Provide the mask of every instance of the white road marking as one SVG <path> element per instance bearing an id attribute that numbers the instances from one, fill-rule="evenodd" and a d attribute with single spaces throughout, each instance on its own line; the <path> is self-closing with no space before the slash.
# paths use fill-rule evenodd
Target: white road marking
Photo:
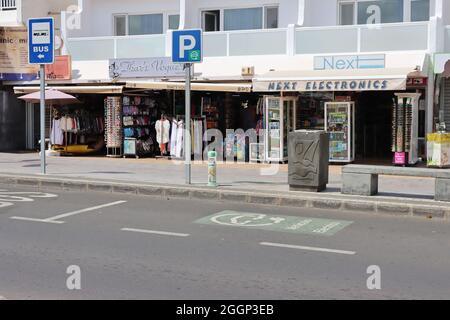
<path id="1" fill-rule="evenodd" d="M 354 255 L 357 253 L 353 251 L 348 251 L 331 249 L 315 247 L 302 246 L 285 244 L 275 243 L 265 242 L 261 242 L 260 245 L 265 246 L 275 247 L 286 248 L 301 250 L 313 251 L 322 252 L 332 253 L 350 255 Z"/>
<path id="2" fill-rule="evenodd" d="M 60 219 L 83 213 L 98 210 L 104 208 L 122 204 L 128 202 L 126 201 L 117 201 L 115 202 L 114 202 L 97 206 L 79 210 L 63 214 L 48 218 L 44 219 L 38 219 L 23 217 L 11 217 L 11 219 L 27 221 L 40 222 L 47 223 L 62 224 L 65 222 L 63 221 L 57 221 Z"/>
<path id="3" fill-rule="evenodd" d="M 36 222 L 46 223 L 57 224 L 62 224 L 65 222 L 61 221 L 48 221 L 44 219 L 38 219 L 23 217 L 19 217 L 13 216 L 15 217 L 10 217 L 10 219 L 17 220 L 25 221 Z"/>
<path id="4" fill-rule="evenodd" d="M 161 231 L 149 230 L 138 229 L 128 228 L 123 228 L 120 230 L 124 231 L 140 233 L 152 234 L 161 235 L 171 236 L 180 237 L 187 237 L 191 235 L 189 234 L 177 233 Z"/>

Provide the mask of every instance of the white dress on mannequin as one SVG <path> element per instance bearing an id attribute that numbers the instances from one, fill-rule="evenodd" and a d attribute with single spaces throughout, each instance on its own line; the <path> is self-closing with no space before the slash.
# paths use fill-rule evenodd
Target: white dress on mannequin
<path id="1" fill-rule="evenodd" d="M 170 122 L 167 120 L 158 120 L 155 125 L 155 129 L 157 134 L 156 140 L 157 139 L 158 144 L 165 144 L 169 142 L 170 140 Z"/>

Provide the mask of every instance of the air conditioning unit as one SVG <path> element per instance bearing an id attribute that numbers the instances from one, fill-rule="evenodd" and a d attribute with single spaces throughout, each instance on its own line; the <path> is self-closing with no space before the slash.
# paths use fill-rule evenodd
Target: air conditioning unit
<path id="1" fill-rule="evenodd" d="M 242 76 L 254 76 L 255 72 L 253 71 L 255 70 L 254 66 L 250 67 L 243 67 L 241 73 Z"/>

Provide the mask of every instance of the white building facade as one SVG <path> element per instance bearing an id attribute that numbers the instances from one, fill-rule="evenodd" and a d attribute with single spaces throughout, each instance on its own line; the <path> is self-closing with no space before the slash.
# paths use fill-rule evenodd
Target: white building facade
<path id="1" fill-rule="evenodd" d="M 204 62 L 195 67 L 194 81 L 200 82 L 252 84 L 255 91 L 277 94 L 307 91 L 338 91 L 342 89 L 361 91 L 356 88 L 325 87 L 327 82 L 350 80 L 394 80 L 423 79 L 422 125 L 425 132 L 433 132 L 438 121 L 446 116 L 437 106 L 447 104 L 439 91 L 446 92 L 446 85 L 450 85 L 441 74 L 445 71 L 434 67 L 436 53 L 445 69 L 446 56 L 441 55 L 450 52 L 450 0 L 231 0 L 227 1 L 211 0 L 66 0 L 11 0 L 2 2 L 0 17 L 5 26 L 14 22 L 20 25 L 30 17 L 53 15 L 57 21 L 61 43 L 60 53 L 70 55 L 73 63 L 73 77 L 70 83 L 75 85 L 90 84 L 109 84 L 113 82 L 109 75 L 109 60 L 166 57 L 171 56 L 171 30 L 180 29 L 201 28 L 204 32 Z M 276 83 L 298 82 L 319 81 L 316 87 L 277 87 Z M 22 86 L 35 83 L 11 82 L 3 85 Z M 16 7 L 16 16 L 6 7 L 14 3 Z M 375 59 L 372 64 L 358 64 L 365 59 Z M 143 82 L 156 79 L 136 79 Z M 396 91 L 394 87 L 385 90 Z"/>

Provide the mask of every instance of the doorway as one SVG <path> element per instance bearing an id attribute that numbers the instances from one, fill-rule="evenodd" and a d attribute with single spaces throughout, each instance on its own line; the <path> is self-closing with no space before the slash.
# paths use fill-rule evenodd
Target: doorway
<path id="1" fill-rule="evenodd" d="M 366 163 L 383 163 L 390 164 L 392 160 L 391 144 L 392 130 L 392 108 L 394 92 L 362 92 L 356 96 L 356 161 Z"/>

